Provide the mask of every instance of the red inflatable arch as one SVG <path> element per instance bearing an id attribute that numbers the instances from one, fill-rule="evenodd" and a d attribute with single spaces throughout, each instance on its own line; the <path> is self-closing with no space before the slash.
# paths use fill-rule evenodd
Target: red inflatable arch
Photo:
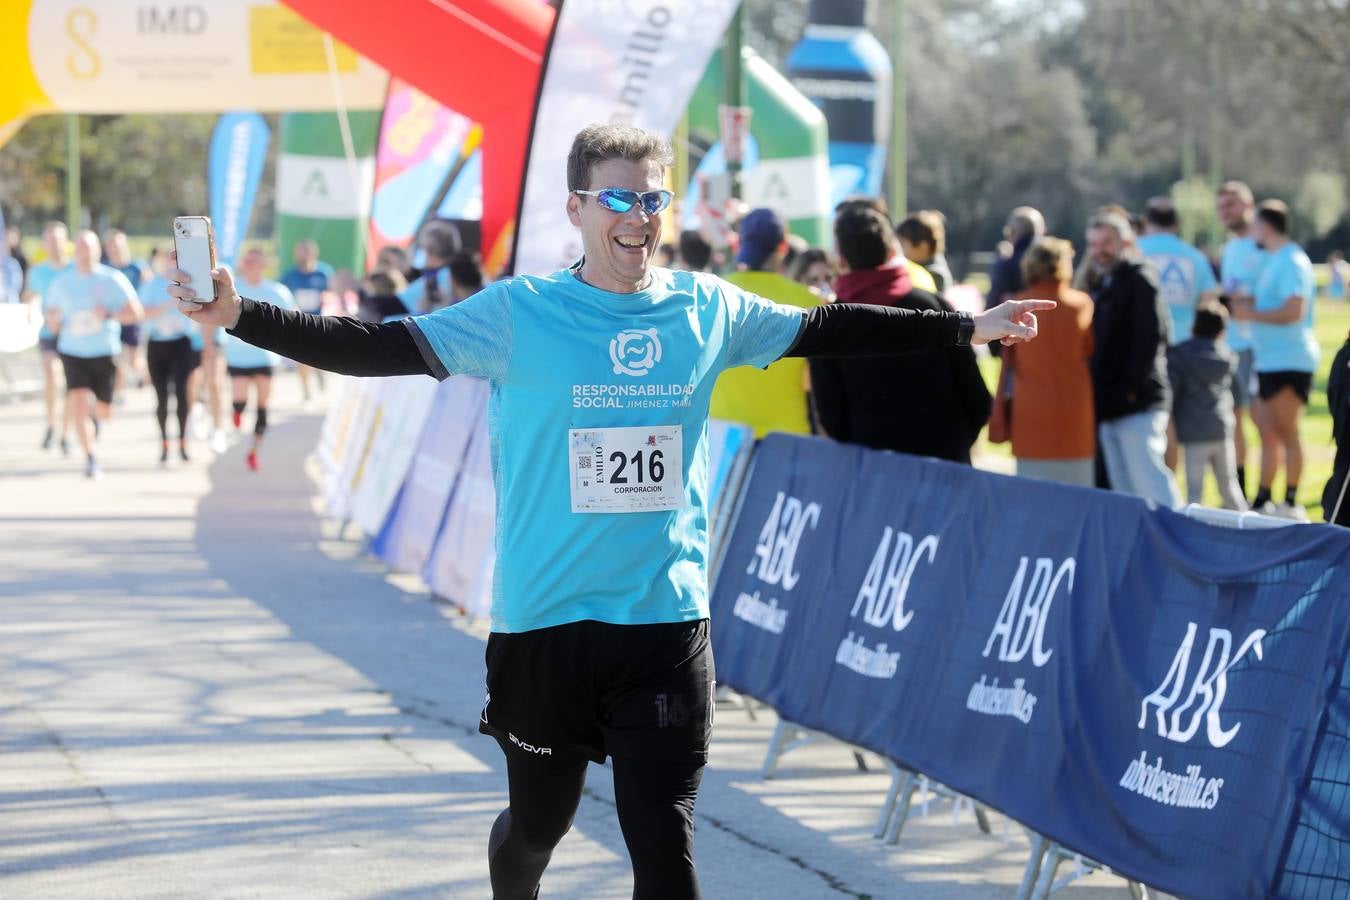
<path id="1" fill-rule="evenodd" d="M 542 63 L 554 17 L 552 8 L 536 0 L 383 0 L 378 4 L 336 3 L 331 0 L 283 0 L 287 5 L 358 52 L 445 105 L 483 125 L 483 256 L 491 260 L 498 248 L 509 247 L 510 233 L 504 233 L 516 215 Z"/>

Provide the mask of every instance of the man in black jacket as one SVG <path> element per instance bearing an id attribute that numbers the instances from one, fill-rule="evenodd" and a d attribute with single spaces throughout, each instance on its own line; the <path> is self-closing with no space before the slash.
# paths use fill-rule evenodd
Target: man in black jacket
<path id="1" fill-rule="evenodd" d="M 812 391 L 818 420 L 826 434 L 839 441 L 970 464 L 970 449 L 991 414 L 991 399 L 970 347 L 953 347 L 894 356 L 810 359 Z M 847 210 L 836 219 L 835 236 L 840 255 L 848 270 L 836 282 L 839 302 L 950 312 L 952 308 L 934 294 L 913 287 L 888 221 L 881 214 L 866 208 Z"/>
<path id="2" fill-rule="evenodd" d="M 1328 405 L 1333 421 L 1333 436 L 1337 446 L 1332 475 L 1324 491 L 1322 504 L 1324 518 L 1329 522 L 1350 527 L 1350 465 L 1350 335 L 1333 360 L 1328 379 L 1327 390 Z"/>
<path id="3" fill-rule="evenodd" d="M 1166 351 L 1170 343 L 1170 320 L 1158 291 L 1158 276 L 1150 263 L 1125 250 L 1134 237 L 1130 223 L 1114 213 L 1093 217 L 1087 231 L 1088 252 L 1097 268 L 1105 273 L 1094 293 L 1095 308 L 1093 320 L 1094 350 L 1091 366 L 1101 446 L 1113 488 L 1170 507 L 1180 506 L 1180 496 L 1174 477 L 1164 462 L 1171 397 L 1167 373 Z"/>

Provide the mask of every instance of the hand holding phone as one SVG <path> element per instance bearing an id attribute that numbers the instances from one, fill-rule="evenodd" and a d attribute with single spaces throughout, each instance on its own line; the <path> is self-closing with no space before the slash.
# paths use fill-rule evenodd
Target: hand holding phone
<path id="1" fill-rule="evenodd" d="M 216 286 L 211 274 L 216 265 L 213 234 L 209 218 L 202 216 L 182 216 L 174 219 L 173 232 L 177 266 L 191 277 L 190 284 L 197 295 L 195 300 L 202 303 L 215 301 L 217 297 Z"/>

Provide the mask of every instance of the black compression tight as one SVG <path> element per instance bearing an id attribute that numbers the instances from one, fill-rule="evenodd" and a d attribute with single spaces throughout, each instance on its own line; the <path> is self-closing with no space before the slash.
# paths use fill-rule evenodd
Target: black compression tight
<path id="1" fill-rule="evenodd" d="M 169 393 L 171 388 L 175 396 L 175 409 L 180 440 L 185 437 L 187 420 L 190 409 L 188 402 L 188 382 L 192 371 L 191 358 L 191 348 L 186 337 L 172 341 L 150 341 L 147 350 L 147 366 L 156 395 L 156 417 L 162 439 L 167 442 L 169 438 L 167 427 Z"/>
<path id="2" fill-rule="evenodd" d="M 693 808 L 704 764 L 614 759 L 614 786 L 618 816 L 634 871 L 634 900 L 697 900 L 700 896 L 693 856 Z M 572 824 L 580 800 L 588 763 L 584 758 L 568 762 L 524 756 L 519 749 L 506 747 L 510 805 L 496 820 L 489 840 L 489 859 L 494 900 L 526 900 L 533 897 L 553 851 Z"/>

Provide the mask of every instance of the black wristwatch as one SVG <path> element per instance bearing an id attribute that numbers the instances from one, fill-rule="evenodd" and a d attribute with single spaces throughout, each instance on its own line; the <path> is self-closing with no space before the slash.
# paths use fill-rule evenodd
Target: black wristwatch
<path id="1" fill-rule="evenodd" d="M 971 314 L 964 312 L 960 312 L 958 328 L 956 340 L 956 346 L 961 347 L 970 347 L 975 329 L 975 322 L 974 318 Z"/>

